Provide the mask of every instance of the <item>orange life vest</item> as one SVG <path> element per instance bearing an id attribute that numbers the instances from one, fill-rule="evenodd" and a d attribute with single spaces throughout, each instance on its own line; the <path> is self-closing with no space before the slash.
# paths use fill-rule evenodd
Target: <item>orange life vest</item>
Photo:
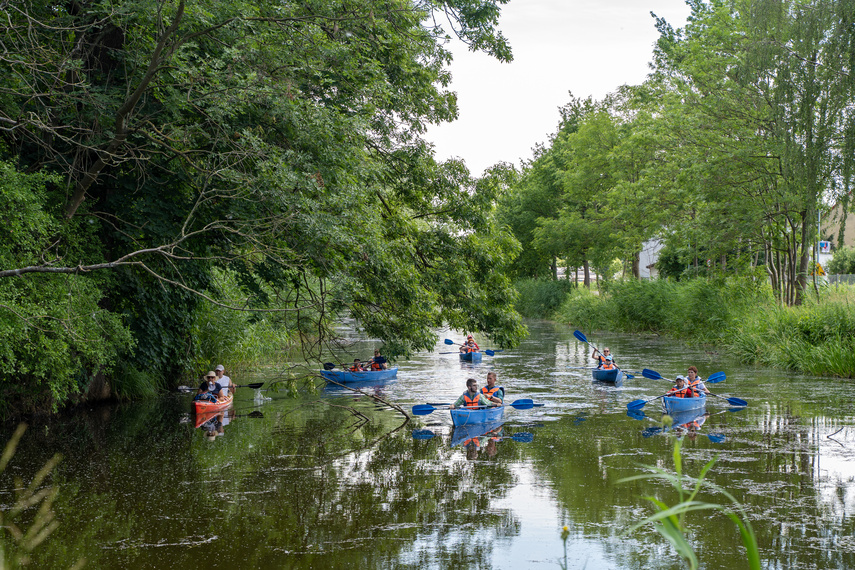
<path id="1" fill-rule="evenodd" d="M 695 393 L 693 389 L 689 387 L 687 387 L 679 390 L 675 388 L 668 392 L 667 396 L 671 397 L 688 398 L 695 397 Z"/>
<path id="2" fill-rule="evenodd" d="M 358 372 L 363 371 L 363 369 L 354 365 L 349 369 L 349 370 L 353 372 Z"/>
<path id="3" fill-rule="evenodd" d="M 468 391 L 463 394 L 464 402 L 465 407 L 470 408 L 476 408 L 480 407 L 480 403 L 481 393 L 476 393 L 475 397 L 470 397 Z"/>
<path id="4" fill-rule="evenodd" d="M 375 371 L 383 370 L 380 364 L 374 361 L 372 361 L 371 364 L 371 369 Z"/>
<path id="5" fill-rule="evenodd" d="M 486 386 L 485 386 L 481 389 L 481 393 L 483 393 L 487 398 L 491 397 L 502 388 L 498 386 L 495 386 L 491 389 Z"/>
<path id="6" fill-rule="evenodd" d="M 611 369 L 617 368 L 616 367 L 613 362 L 613 361 L 604 360 L 601 365 L 601 369 L 606 370 L 613 370 Z"/>

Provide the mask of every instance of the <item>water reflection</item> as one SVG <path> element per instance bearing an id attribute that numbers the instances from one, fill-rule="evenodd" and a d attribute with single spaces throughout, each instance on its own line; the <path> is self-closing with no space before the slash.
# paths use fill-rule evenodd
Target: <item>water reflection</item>
<path id="1" fill-rule="evenodd" d="M 655 368 L 670 377 L 695 363 L 705 375 L 724 369 L 728 379 L 715 390 L 747 399 L 752 405 L 735 412 L 724 399 L 708 399 L 705 413 L 656 432 L 662 413 L 650 403 L 638 414 L 628 414 L 627 403 L 660 396 L 668 384 L 636 376 L 617 387 L 591 382 L 589 350 L 566 327 L 530 322 L 531 336 L 518 350 L 501 352 L 474 365 L 461 365 L 456 354 L 424 353 L 399 364 L 397 381 L 358 387 L 360 392 L 327 385 L 320 396 L 297 399 L 269 390 L 260 401 L 251 390 L 239 389 L 233 411 L 221 419 L 226 436 L 209 441 L 190 416 L 190 397 L 175 395 L 161 400 L 95 408 L 92 412 L 31 427 L 8 471 L 28 482 L 56 451 L 66 457 L 56 471 L 60 492 L 55 508 L 60 527 L 34 554 L 34 568 L 69 567 L 82 555 L 94 568 L 202 568 L 210 565 L 212 550 L 218 566 L 312 568 L 556 567 L 563 553 L 559 529 L 569 526 L 568 559 L 571 568 L 679 568 L 677 555 L 653 532 L 623 536 L 622 531 L 650 513 L 643 496 L 655 495 L 669 503 L 676 499 L 668 486 L 615 482 L 650 465 L 670 469 L 673 437 L 696 422 L 694 440 L 684 434 L 684 470 L 692 475 L 717 456 L 706 478 L 731 492 L 744 504 L 759 539 L 765 568 L 855 568 L 855 434 L 851 405 L 855 389 L 850 382 L 799 377 L 738 366 L 711 355 L 652 337 L 597 334 L 599 345 L 608 345 L 628 370 Z M 492 369 L 511 401 L 528 397 L 546 405 L 525 410 L 507 409 L 503 423 L 457 433 L 446 411 L 410 420 L 376 398 L 407 409 L 416 404 L 453 401 L 464 389 L 467 376 L 483 383 Z M 705 569 L 741 568 L 743 555 L 734 526 L 723 515 L 687 517 L 692 540 Z M 15 486 L 11 478 L 0 481 L 0 502 L 10 504 Z M 353 333 L 356 349 L 365 353 L 376 344 Z M 724 498 L 709 493 L 699 498 L 719 502 Z M 466 460 L 471 448 L 476 448 L 478 460 Z"/>

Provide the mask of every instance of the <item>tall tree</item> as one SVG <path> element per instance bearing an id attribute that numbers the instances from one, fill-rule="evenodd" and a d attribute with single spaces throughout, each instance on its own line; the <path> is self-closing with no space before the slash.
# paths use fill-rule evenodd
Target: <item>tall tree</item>
<path id="1" fill-rule="evenodd" d="M 504 61 L 512 58 L 509 45 L 495 27 L 504 0 L 333 0 L 285 1 L 251 0 L 212 4 L 199 0 L 122 0 L 109 3 L 73 0 L 4 3 L 0 64 L 0 155 L 25 173 L 49 173 L 44 191 L 42 237 L 32 255 L 0 268 L 0 278 L 14 300 L 16 290 L 51 280 L 85 280 L 100 292 L 100 309 L 121 315 L 135 340 L 124 342 L 125 356 L 142 369 L 165 376 L 179 372 L 188 349 L 186 334 L 195 305 L 203 299 L 239 310 L 286 311 L 303 340 L 306 358 L 316 358 L 329 337 L 331 314 L 351 314 L 371 335 L 389 341 L 389 352 L 401 354 L 434 346 L 432 328 L 441 324 L 486 332 L 502 345 L 517 343 L 523 331 L 504 272 L 518 245 L 494 223 L 492 206 L 500 189 L 494 184 L 472 180 L 461 162 L 438 164 L 421 136 L 428 124 L 454 119 L 457 99 L 448 87 L 446 38 L 451 34 Z M 209 289 L 216 266 L 237 275 L 247 297 L 227 300 Z M 3 362 L 3 378 L 9 383 L 27 377 L 25 345 Z M 96 359 L 79 364 L 89 376 L 108 361 Z M 16 320 L 15 310 L 0 310 L 0 318 Z"/>
<path id="2" fill-rule="evenodd" d="M 672 114 L 674 136 L 680 139 L 681 153 L 692 153 L 696 185 L 704 202 L 713 206 L 710 210 L 720 223 L 714 239 L 734 228 L 721 214 L 729 211 L 739 222 L 740 232 L 752 227 L 751 237 L 763 246 L 768 270 L 777 294 L 785 303 L 800 303 L 807 287 L 810 256 L 817 238 L 817 214 L 825 198 L 840 189 L 839 181 L 847 179 L 853 156 L 840 150 L 852 147 L 853 126 L 849 107 L 855 85 L 850 69 L 855 47 L 851 20 L 855 4 L 851 0 L 813 1 L 809 0 L 711 1 L 690 0 L 691 13 L 688 26 L 677 31 L 659 19 L 660 38 L 656 53 L 657 74 L 679 95 L 681 110 Z"/>

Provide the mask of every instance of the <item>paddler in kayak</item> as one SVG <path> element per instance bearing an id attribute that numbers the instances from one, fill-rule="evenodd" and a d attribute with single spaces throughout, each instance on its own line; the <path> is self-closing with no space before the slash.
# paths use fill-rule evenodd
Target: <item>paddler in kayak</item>
<path id="1" fill-rule="evenodd" d="M 496 373 L 491 371 L 487 375 L 486 386 L 481 388 L 481 393 L 493 402 L 501 405 L 503 402 L 504 393 L 503 388 L 496 386 Z"/>
<path id="2" fill-rule="evenodd" d="M 221 394 L 222 386 L 216 381 L 217 377 L 214 371 L 209 371 L 206 375 L 205 379 L 200 386 L 194 399 L 195 400 L 217 402 L 217 396 Z"/>
<path id="3" fill-rule="evenodd" d="M 449 408 L 455 409 L 461 406 L 469 408 L 495 407 L 501 405 L 490 400 L 478 390 L 477 382 L 473 377 L 466 380 L 467 390 Z"/>

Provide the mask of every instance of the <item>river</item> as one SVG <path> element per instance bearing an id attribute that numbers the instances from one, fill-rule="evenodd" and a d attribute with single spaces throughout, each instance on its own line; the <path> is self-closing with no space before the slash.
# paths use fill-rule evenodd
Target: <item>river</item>
<path id="1" fill-rule="evenodd" d="M 590 348 L 576 340 L 570 327 L 530 320 L 530 335 L 519 348 L 500 352 L 476 365 L 462 364 L 443 339 L 463 340 L 459 334 L 443 331 L 435 351 L 400 362 L 397 380 L 361 389 L 408 411 L 414 403 L 451 401 L 464 391 L 467 376 L 483 382 L 488 370 L 496 372 L 509 402 L 526 397 L 545 405 L 527 410 L 507 409 L 503 425 L 466 447 L 456 440 L 447 410 L 415 417 L 410 421 L 382 402 L 334 387 L 308 399 L 277 391 L 239 390 L 233 417 L 213 441 L 194 425 L 190 395 L 173 394 L 152 402 L 103 406 L 30 426 L 0 481 L 0 499 L 4 513 L 13 505 L 16 477 L 27 483 L 56 452 L 63 456 L 50 480 L 59 490 L 53 509 L 59 525 L 32 554 L 32 568 L 69 568 L 82 559 L 86 567 L 104 569 L 149 568 L 559 568 L 566 558 L 561 527 L 568 526 L 567 568 L 610 569 L 683 568 L 678 555 L 650 525 L 626 532 L 655 511 L 645 496 L 654 495 L 671 504 L 678 502 L 674 490 L 660 482 L 618 482 L 651 466 L 672 470 L 675 430 L 659 430 L 658 401 L 644 405 L 644 416 L 627 414 L 627 402 L 662 395 L 669 382 L 635 377 L 619 388 L 590 381 Z M 855 569 L 855 435 L 852 406 L 855 384 L 847 380 L 814 378 L 742 366 L 724 356 L 657 338 L 584 331 L 593 345 L 610 347 L 622 368 L 633 373 L 649 367 L 670 379 L 696 364 L 703 377 L 723 370 L 727 381 L 709 386 L 717 395 L 747 399 L 749 407 L 733 411 L 722 398 L 708 398 L 706 419 L 693 435 L 683 436 L 683 470 L 693 476 L 715 458 L 706 479 L 728 490 L 740 503 L 757 536 L 764 569 Z M 686 527 L 703 569 L 728 569 L 748 567 L 737 528 L 724 514 L 701 510 L 686 516 Z M 350 330 L 350 356 L 369 357 L 374 344 Z M 240 384 L 276 381 L 277 368 L 234 379 Z M 729 503 L 720 493 L 703 492 L 702 500 Z"/>

